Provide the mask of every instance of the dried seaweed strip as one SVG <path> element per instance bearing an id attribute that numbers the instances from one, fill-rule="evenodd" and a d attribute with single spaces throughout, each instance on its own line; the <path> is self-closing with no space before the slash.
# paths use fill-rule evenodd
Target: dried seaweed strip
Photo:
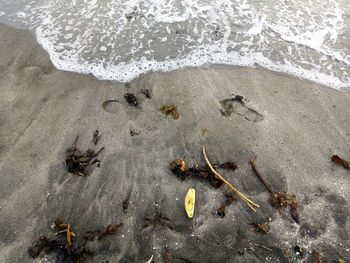
<path id="1" fill-rule="evenodd" d="M 250 163 L 254 171 L 257 176 L 268 190 L 272 195 L 273 193 L 273 191 L 269 184 L 264 180 L 257 168 L 255 162 L 256 161 L 252 159 L 251 161 L 250 159 Z"/>
<path id="2" fill-rule="evenodd" d="M 118 224 L 109 224 L 103 232 L 98 235 L 98 240 L 100 241 L 102 240 L 109 235 L 111 235 L 115 234 L 119 227 L 120 227 L 124 224 L 122 223 Z"/>
<path id="3" fill-rule="evenodd" d="M 348 169 L 350 169 L 349 162 L 344 159 L 343 159 L 337 155 L 333 155 L 331 158 L 331 162 L 332 161 L 337 164 L 344 167 L 344 169 L 350 170 Z"/>
<path id="4" fill-rule="evenodd" d="M 236 170 L 238 166 L 237 165 L 236 163 L 232 162 L 223 162 L 225 163 L 218 164 L 214 164 L 213 167 L 215 168 L 228 169 L 232 170 Z"/>

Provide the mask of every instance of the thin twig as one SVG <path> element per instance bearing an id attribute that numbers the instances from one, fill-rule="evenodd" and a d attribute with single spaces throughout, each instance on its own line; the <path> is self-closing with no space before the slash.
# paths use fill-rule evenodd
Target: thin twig
<path id="1" fill-rule="evenodd" d="M 257 169 L 255 162 L 255 161 L 256 160 L 252 159 L 251 158 L 250 163 L 254 171 L 257 176 L 268 190 L 272 195 L 274 193 L 272 189 L 262 177 Z"/>
<path id="2" fill-rule="evenodd" d="M 224 183 L 236 193 L 255 213 L 256 211 L 256 210 L 253 206 L 257 207 L 261 207 L 259 205 L 255 203 L 242 193 L 234 186 L 230 183 L 221 175 L 214 169 L 209 160 L 206 154 L 205 147 L 204 145 L 202 150 L 204 158 L 207 164 L 213 173 Z"/>

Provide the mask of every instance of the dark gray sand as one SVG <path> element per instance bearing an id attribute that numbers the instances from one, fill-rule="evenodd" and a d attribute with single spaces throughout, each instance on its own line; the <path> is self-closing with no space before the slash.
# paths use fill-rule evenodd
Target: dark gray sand
<path id="1" fill-rule="evenodd" d="M 152 73 L 141 78 L 128 86 L 97 80 L 91 76 L 59 71 L 52 66 L 47 55 L 29 33 L 0 25 L 0 254 L 1 262 L 47 262 L 42 255 L 33 261 L 27 254 L 28 247 L 41 235 L 53 236 L 49 226 L 57 218 L 61 217 L 70 222 L 78 233 L 104 227 L 110 223 L 125 223 L 116 234 L 91 245 L 97 255 L 86 262 L 144 262 L 154 255 L 154 262 L 163 262 L 162 257 L 166 250 L 173 251 L 174 262 L 300 262 L 292 248 L 297 245 L 304 249 L 303 262 L 313 262 L 312 249 L 318 250 L 327 262 L 338 262 L 339 257 L 350 261 L 350 224 L 349 220 L 350 172 L 330 162 L 330 158 L 334 153 L 350 160 L 350 97 L 348 92 L 340 92 L 305 81 L 259 69 L 215 67 L 208 69 L 189 69 L 168 73 Z M 204 162 L 201 149 L 205 144 L 211 162 L 234 161 L 239 165 L 236 171 L 222 171 L 223 175 L 262 207 L 255 213 L 239 200 L 228 207 L 224 218 L 218 217 L 214 212 L 224 200 L 225 187 L 214 189 L 205 181 L 192 178 L 180 181 L 168 169 L 169 161 L 183 157 L 188 166 Z M 80 177 L 67 173 L 64 162 L 66 149 L 72 145 L 79 134 L 78 146 L 83 149 L 105 147 L 100 156 L 101 164 L 89 177 Z M 269 205 L 269 194 L 249 165 L 249 158 L 255 158 L 259 170 L 275 191 L 287 191 L 296 195 L 300 203 L 300 226 L 294 223 L 287 208 L 280 213 Z M 161 225 L 141 230 L 145 217 L 150 217 L 157 211 L 170 218 L 173 230 Z M 195 187 L 197 194 L 196 210 L 193 220 L 188 219 L 184 210 L 184 197 L 189 187 Z M 159 106 L 173 103 L 181 114 L 177 121 L 159 111 Z M 271 230 L 267 235 L 255 232 L 250 224 L 262 222 L 271 217 Z M 133 92 L 139 100 L 139 107 L 128 106 L 123 97 L 126 92 Z M 96 147 L 91 141 L 93 132 L 97 128 L 103 136 Z M 228 100 L 233 94 L 246 97 L 245 105 Z M 123 213 L 122 203 L 127 197 L 130 201 L 127 213 Z M 151 99 L 146 98 L 141 92 L 145 87 L 152 92 Z M 131 136 L 129 131 L 135 131 L 140 135 Z M 104 104 L 108 99 L 120 101 Z"/>

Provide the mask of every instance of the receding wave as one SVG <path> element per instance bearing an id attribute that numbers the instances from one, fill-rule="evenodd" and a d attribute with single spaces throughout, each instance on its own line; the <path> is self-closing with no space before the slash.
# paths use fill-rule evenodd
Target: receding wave
<path id="1" fill-rule="evenodd" d="M 346 9 L 335 0 L 291 0 L 287 1 L 275 0 L 218 0 L 214 1 L 204 0 L 64 0 L 31 1 L 28 5 L 24 0 L 8 1 L 0 1 L 0 11 L 0 21 L 19 23 L 35 31 L 38 41 L 48 52 L 54 65 L 59 69 L 92 74 L 99 78 L 127 82 L 149 71 L 168 71 L 181 68 L 214 64 L 221 64 L 245 66 L 257 66 L 311 80 L 337 89 L 350 87 L 350 52 L 349 48 L 350 36 L 349 26 L 344 21 Z"/>

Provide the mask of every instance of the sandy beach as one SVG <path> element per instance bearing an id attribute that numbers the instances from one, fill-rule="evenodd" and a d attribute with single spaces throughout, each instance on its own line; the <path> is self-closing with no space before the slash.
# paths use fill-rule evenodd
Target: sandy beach
<path id="1" fill-rule="evenodd" d="M 163 254 L 170 251 L 174 262 L 314 262 L 313 250 L 319 251 L 325 262 L 336 262 L 340 259 L 350 261 L 350 172 L 330 160 L 334 153 L 350 161 L 350 92 L 327 88 L 311 82 L 260 69 L 215 66 L 208 68 L 185 69 L 168 73 L 153 73 L 145 75 L 128 85 L 98 80 L 92 76 L 60 71 L 54 68 L 48 56 L 30 33 L 0 25 L 0 257 L 2 262 L 54 262 L 54 255 L 41 255 L 35 259 L 30 258 L 27 251 L 29 246 L 42 235 L 51 236 L 50 225 L 58 218 L 64 218 L 79 233 L 113 224 L 124 223 L 117 233 L 100 242 L 94 241 L 90 245 L 96 256 L 86 258 L 86 262 L 145 262 L 154 254 L 154 262 L 165 262 Z M 225 199 L 223 193 L 230 191 L 224 186 L 215 190 L 207 181 L 191 177 L 181 182 L 168 168 L 171 160 L 183 158 L 188 166 L 203 164 L 202 146 L 206 146 L 209 158 L 212 162 L 235 161 L 239 168 L 234 171 L 221 170 L 223 175 L 260 206 L 255 214 L 240 200 L 235 201 L 227 208 L 225 218 L 220 218 L 215 211 Z M 68 173 L 65 164 L 65 153 L 79 134 L 78 147 L 82 149 L 106 147 L 99 156 L 101 163 L 89 176 L 81 177 Z M 268 191 L 255 174 L 248 161 L 255 158 L 258 169 L 274 191 L 285 191 L 295 195 L 299 203 L 300 225 L 291 219 L 289 208 L 279 211 L 270 205 Z M 188 219 L 184 210 L 184 196 L 191 186 L 197 193 L 194 219 Z M 146 218 L 152 217 L 157 211 L 169 218 L 173 228 L 161 225 L 142 228 Z M 163 105 L 175 105 L 180 115 L 177 120 L 163 114 L 159 109 Z M 267 218 L 271 218 L 269 234 L 256 232 L 250 223 L 266 222 Z M 123 97 L 126 92 L 135 94 L 138 100 L 138 107 L 129 106 Z M 102 135 L 97 147 L 91 142 L 93 133 L 97 128 Z M 232 99 L 233 94 L 245 97 L 244 103 Z M 303 249 L 302 259 L 294 250 L 295 245 Z M 124 214 L 122 202 L 127 198 L 129 206 Z M 146 88 L 152 93 L 149 99 L 141 92 Z"/>

